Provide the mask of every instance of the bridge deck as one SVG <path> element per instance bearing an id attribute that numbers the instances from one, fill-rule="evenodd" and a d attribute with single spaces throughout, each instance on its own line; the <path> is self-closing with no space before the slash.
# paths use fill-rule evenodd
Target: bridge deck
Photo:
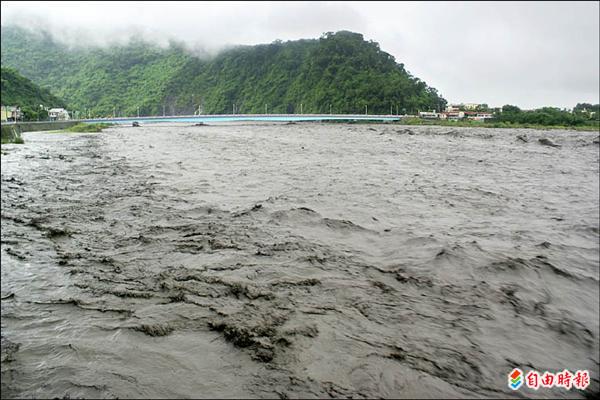
<path id="1" fill-rule="evenodd" d="M 124 124 L 129 124 L 134 122 L 145 123 L 178 122 L 224 122 L 247 121 L 267 121 L 288 122 L 311 121 L 340 120 L 354 121 L 359 120 L 388 121 L 399 121 L 402 117 L 391 115 L 348 115 L 340 114 L 336 115 L 328 114 L 321 115 L 317 114 L 248 114 L 230 115 L 202 115 L 149 117 L 132 117 L 99 119 L 85 119 L 81 122 L 93 123 L 102 122 Z"/>

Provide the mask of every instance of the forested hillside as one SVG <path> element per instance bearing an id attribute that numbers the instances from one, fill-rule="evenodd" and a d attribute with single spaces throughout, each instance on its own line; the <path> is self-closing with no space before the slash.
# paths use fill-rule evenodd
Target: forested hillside
<path id="1" fill-rule="evenodd" d="M 43 89 L 36 85 L 30 80 L 22 76 L 16 71 L 12 69 L 1 67 L 1 104 L 7 106 L 19 106 L 24 114 L 24 118 L 31 120 L 39 118 L 45 119 L 47 115 L 44 108 L 63 107 L 66 103 L 50 93 L 47 89 Z"/>
<path id="2" fill-rule="evenodd" d="M 172 42 L 168 48 L 161 48 L 137 39 L 123 45 L 104 48 L 82 46 L 70 48 L 53 40 L 50 35 L 29 32 L 14 26 L 2 27 L 1 61 L 3 66 L 12 67 L 35 82 L 49 88 L 68 103 L 69 107 L 87 114 L 87 108 L 95 116 L 134 115 L 139 111 L 142 115 L 189 114 L 200 107 L 203 113 L 232 113 L 234 109 L 240 113 L 299 113 L 301 103 L 303 113 L 364 113 L 367 105 L 369 113 L 410 112 L 441 107 L 446 103 L 436 90 L 412 75 L 390 55 L 381 50 L 377 43 L 364 40 L 361 34 L 344 31 L 324 34 L 320 39 L 291 41 L 252 46 L 242 46 L 226 50 L 211 58 L 199 58 L 180 44 Z"/>

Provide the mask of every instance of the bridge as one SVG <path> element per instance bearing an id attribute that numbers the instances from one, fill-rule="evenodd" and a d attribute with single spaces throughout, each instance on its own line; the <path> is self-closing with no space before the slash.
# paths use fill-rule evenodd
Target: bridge
<path id="1" fill-rule="evenodd" d="M 318 121 L 329 121 L 333 120 L 346 121 L 397 121 L 401 120 L 401 116 L 397 115 L 362 115 L 340 114 L 222 114 L 220 115 L 199 115 L 177 116 L 155 116 L 133 117 L 90 119 L 84 119 L 80 122 L 91 123 L 102 123 L 131 124 L 136 121 L 141 124 L 148 123 L 180 122 L 193 123 L 227 122 L 248 121 L 285 122 Z"/>

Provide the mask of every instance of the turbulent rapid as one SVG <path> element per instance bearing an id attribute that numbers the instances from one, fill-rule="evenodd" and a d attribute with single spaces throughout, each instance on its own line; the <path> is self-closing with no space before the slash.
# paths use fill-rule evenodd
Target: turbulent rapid
<path id="1" fill-rule="evenodd" d="M 599 392 L 599 149 L 597 132 L 515 130 L 387 125 L 247 123 L 198 126 L 169 124 L 138 127 L 115 127 L 98 134 L 25 133 L 25 145 L 3 145 L 1 160 L 1 262 L 2 396 L 55 398 L 224 397 L 230 398 L 417 397 L 590 397 Z M 588 370 L 592 379 L 587 390 L 508 388 L 506 375 L 514 368 L 539 371 Z"/>

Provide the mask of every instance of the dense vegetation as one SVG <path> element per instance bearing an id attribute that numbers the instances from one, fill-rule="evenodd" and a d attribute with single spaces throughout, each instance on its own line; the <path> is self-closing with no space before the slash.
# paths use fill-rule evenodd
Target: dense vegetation
<path id="1" fill-rule="evenodd" d="M 319 39 L 282 42 L 253 46 L 241 46 L 224 51 L 211 58 L 196 56 L 179 43 L 172 43 L 166 50 L 136 39 L 127 44 L 105 48 L 71 48 L 56 42 L 47 34 L 32 33 L 16 27 L 2 27 L 1 59 L 3 65 L 16 68 L 24 75 L 48 87 L 65 100 L 72 109 L 94 116 L 132 115 L 150 115 L 173 114 L 190 114 L 200 107 L 203 113 L 233 113 L 251 113 L 299 113 L 302 106 L 303 113 L 364 113 L 367 105 L 369 113 L 414 112 L 418 110 L 443 108 L 446 103 L 436 90 L 412 75 L 390 55 L 382 51 L 377 43 L 364 40 L 362 35 L 346 31 L 325 34 Z"/>
<path id="2" fill-rule="evenodd" d="M 560 125 L 538 124 L 527 123 L 507 122 L 500 122 L 492 120 L 481 121 L 468 119 L 452 120 L 409 118 L 404 118 L 401 123 L 403 125 L 434 125 L 454 127 L 498 128 L 505 128 L 518 129 L 522 128 L 543 130 L 550 129 L 559 129 L 585 131 L 596 131 L 600 129 L 599 121 L 589 121 L 588 123 L 581 125 Z"/>
<path id="3" fill-rule="evenodd" d="M 22 116 L 27 120 L 46 119 L 48 113 L 39 105 L 42 105 L 47 108 L 56 107 L 64 107 L 65 103 L 50 93 L 47 89 L 43 89 L 36 85 L 30 80 L 22 76 L 16 71 L 12 69 L 1 67 L 1 104 L 7 106 L 19 106 L 24 115 Z"/>
<path id="4" fill-rule="evenodd" d="M 508 123 L 528 125 L 565 126 L 597 126 L 599 121 L 600 113 L 598 113 L 598 105 L 583 104 L 578 104 L 571 112 L 552 107 L 544 107 L 536 110 L 524 111 L 518 107 L 513 105 L 507 105 L 503 106 L 501 112 L 494 113 L 494 123 Z"/>
<path id="5" fill-rule="evenodd" d="M 578 113 L 584 115 L 588 115 L 588 116 L 592 113 L 596 114 L 596 117 L 600 111 L 600 104 L 596 104 L 594 105 L 587 103 L 579 103 L 574 107 L 573 111 L 574 113 Z"/>

